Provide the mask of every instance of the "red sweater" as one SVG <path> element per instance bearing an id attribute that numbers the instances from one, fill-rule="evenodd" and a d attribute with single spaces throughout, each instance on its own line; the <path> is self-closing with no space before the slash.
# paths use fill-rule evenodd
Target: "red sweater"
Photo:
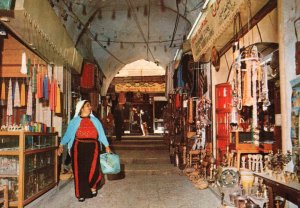
<path id="1" fill-rule="evenodd" d="M 76 137 L 82 139 L 82 138 L 97 139 L 98 134 L 96 129 L 89 117 L 85 117 L 81 119 L 80 125 L 76 133 Z"/>

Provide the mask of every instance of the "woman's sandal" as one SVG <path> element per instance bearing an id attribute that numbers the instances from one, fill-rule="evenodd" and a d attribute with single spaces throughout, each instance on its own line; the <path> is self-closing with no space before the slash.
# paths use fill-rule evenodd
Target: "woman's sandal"
<path id="1" fill-rule="evenodd" d="M 85 200 L 85 198 L 78 198 L 79 203 L 80 202 L 84 202 Z"/>
<path id="2" fill-rule="evenodd" d="M 92 197 L 96 197 L 97 195 L 97 191 L 92 191 Z"/>

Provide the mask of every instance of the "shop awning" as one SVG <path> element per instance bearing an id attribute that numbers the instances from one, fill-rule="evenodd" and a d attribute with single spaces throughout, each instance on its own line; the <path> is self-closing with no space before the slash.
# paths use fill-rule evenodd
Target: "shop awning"
<path id="1" fill-rule="evenodd" d="M 243 27 L 251 19 L 250 8 L 252 16 L 256 14 L 269 0 L 259 0 L 261 1 L 253 0 L 212 0 L 203 14 L 198 24 L 197 29 L 195 33 L 191 39 L 191 48 L 194 60 L 196 62 L 200 60 L 206 61 L 210 61 L 210 53 L 213 46 L 214 46 L 218 49 L 222 48 L 233 36 L 233 32 L 234 18 L 239 11 L 241 15 L 241 20 Z"/>
<path id="2" fill-rule="evenodd" d="M 25 0 L 16 0 L 14 9 L 9 17 L 6 16 L 6 12 L 0 12 L 0 21 L 13 31 L 26 45 L 32 49 L 49 63 L 52 63 L 56 65 L 68 65 L 78 73 L 80 73 L 83 59 L 75 47 L 73 42 L 69 36 L 47 0 Z"/>

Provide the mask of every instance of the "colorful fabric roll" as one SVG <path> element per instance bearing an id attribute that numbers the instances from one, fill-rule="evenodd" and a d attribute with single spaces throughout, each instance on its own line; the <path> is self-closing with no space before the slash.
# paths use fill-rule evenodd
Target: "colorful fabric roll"
<path id="1" fill-rule="evenodd" d="M 39 72 L 37 75 L 37 91 L 36 95 L 38 99 L 44 98 L 43 97 L 43 83 L 42 74 Z"/>
<path id="2" fill-rule="evenodd" d="M 50 92 L 50 96 L 49 103 L 50 101 L 49 105 L 50 103 L 50 109 L 51 111 L 55 111 L 56 99 L 56 93 L 57 93 L 56 89 L 57 83 L 56 85 L 57 81 L 55 80 L 53 80 L 51 84 Z"/>
<path id="3" fill-rule="evenodd" d="M 177 75 L 177 87 L 179 88 L 183 88 L 184 86 L 184 82 L 182 78 L 182 68 L 181 64 L 178 68 Z"/>
<path id="4" fill-rule="evenodd" d="M 193 99 L 191 98 L 189 99 L 188 110 L 189 114 L 188 115 L 188 121 L 190 124 L 193 123 Z"/>
<path id="5" fill-rule="evenodd" d="M 13 105 L 12 90 L 12 82 L 10 78 L 9 83 L 8 93 L 7 104 L 7 116 L 9 116 L 13 115 Z"/>
<path id="6" fill-rule="evenodd" d="M 1 100 L 6 100 L 6 90 L 5 81 L 2 81 L 1 90 Z"/>
<path id="7" fill-rule="evenodd" d="M 44 99 L 46 100 L 50 99 L 49 98 L 48 83 L 48 79 L 49 80 L 47 75 L 46 74 L 43 81 L 43 85 Z"/>
<path id="8" fill-rule="evenodd" d="M 27 65 L 27 77 L 30 77 L 31 73 L 31 60 L 32 59 L 28 58 Z"/>
<path id="9" fill-rule="evenodd" d="M 60 88 L 61 87 L 57 86 L 56 91 L 56 100 L 55 113 L 57 114 L 61 113 L 61 99 L 60 92 Z"/>
<path id="10" fill-rule="evenodd" d="M 27 103 L 27 107 L 26 114 L 30 116 L 32 116 L 32 85 L 30 80 L 28 91 Z"/>
<path id="11" fill-rule="evenodd" d="M 21 85 L 21 89 L 20 102 L 21 107 L 22 106 L 26 106 L 26 100 L 25 95 L 26 97 L 25 90 L 26 92 L 25 85 L 23 82 Z"/>
<path id="12" fill-rule="evenodd" d="M 20 101 L 20 91 L 18 82 L 17 80 L 15 85 L 14 100 L 14 107 L 20 107 L 21 106 Z"/>
<path id="13" fill-rule="evenodd" d="M 23 74 L 27 74 L 26 58 L 26 54 L 24 51 L 22 54 L 22 61 L 21 68 L 20 72 Z"/>
<path id="14" fill-rule="evenodd" d="M 31 82 L 32 88 L 32 93 L 36 93 L 37 91 L 37 71 L 35 65 L 32 70 L 32 78 Z"/>
<path id="15" fill-rule="evenodd" d="M 175 99 L 175 105 L 176 109 L 179 109 L 181 106 L 181 102 L 180 95 L 181 94 L 177 93 Z"/>

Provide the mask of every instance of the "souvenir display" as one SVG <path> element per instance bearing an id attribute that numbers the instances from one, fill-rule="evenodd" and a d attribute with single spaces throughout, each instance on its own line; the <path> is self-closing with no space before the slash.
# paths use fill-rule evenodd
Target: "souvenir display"
<path id="1" fill-rule="evenodd" d="M 18 206 L 23 206 L 26 199 L 26 204 L 38 197 L 42 193 L 56 185 L 57 181 L 56 173 L 57 169 L 56 149 L 58 142 L 57 133 L 34 133 L 22 131 L 6 132 L 8 131 L 0 131 L 0 185 L 8 185 L 9 191 L 9 200 L 11 205 Z M 23 190 L 17 189 L 19 187 L 27 187 Z M 19 168 L 23 166 L 23 170 Z M 12 156 L 13 153 L 16 156 Z"/>

